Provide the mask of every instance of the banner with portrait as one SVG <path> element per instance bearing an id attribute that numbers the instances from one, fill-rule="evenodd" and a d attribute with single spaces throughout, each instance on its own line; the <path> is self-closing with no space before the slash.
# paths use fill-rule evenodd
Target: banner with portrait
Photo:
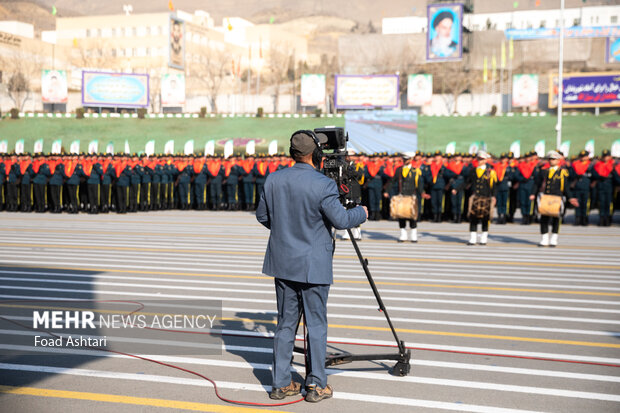
<path id="1" fill-rule="evenodd" d="M 620 37 L 608 37 L 606 40 L 606 63 L 620 63 Z"/>
<path id="2" fill-rule="evenodd" d="M 324 74 L 303 74 L 301 77 L 301 106 L 317 106 L 325 104 L 325 92 L 326 86 Z"/>
<path id="3" fill-rule="evenodd" d="M 183 74 L 162 74 L 161 91 L 161 105 L 167 107 L 179 107 L 185 105 L 185 78 Z"/>
<path id="4" fill-rule="evenodd" d="M 447 4 L 433 4 L 428 6 L 427 11 L 428 26 L 427 35 L 427 61 L 453 61 L 462 59 L 462 28 L 463 4 L 449 3 Z"/>
<path id="5" fill-rule="evenodd" d="M 512 99 L 512 107 L 537 107 L 538 105 L 539 79 L 537 74 L 517 74 L 513 76 Z"/>
<path id="6" fill-rule="evenodd" d="M 41 93 L 43 103 L 67 103 L 68 101 L 67 74 L 65 70 L 42 70 Z"/>
<path id="7" fill-rule="evenodd" d="M 171 15 L 169 21 L 169 66 L 172 67 L 183 70 L 185 63 L 185 22 Z"/>
<path id="8" fill-rule="evenodd" d="M 412 74 L 408 76 L 407 91 L 407 102 L 408 106 L 422 106 L 431 104 L 433 92 L 433 76 L 430 74 Z"/>

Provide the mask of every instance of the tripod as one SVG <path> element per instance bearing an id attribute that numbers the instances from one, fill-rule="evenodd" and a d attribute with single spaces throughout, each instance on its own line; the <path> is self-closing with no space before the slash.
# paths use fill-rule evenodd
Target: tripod
<path id="1" fill-rule="evenodd" d="M 398 353 L 368 354 L 334 353 L 327 354 L 325 365 L 327 367 L 334 365 L 346 364 L 354 361 L 371 360 L 397 360 L 396 364 L 392 367 L 392 374 L 399 376 L 406 376 L 410 371 L 410 363 L 411 351 L 406 349 L 404 342 L 400 340 L 394 328 L 368 267 L 368 260 L 364 258 L 352 233 L 351 229 L 347 229 L 348 234 L 366 276 L 379 306 L 379 310 L 384 314 L 398 347 Z M 303 348 L 295 346 L 294 352 L 304 354 L 305 352 Z M 297 328 L 302 317 L 301 311 Z"/>

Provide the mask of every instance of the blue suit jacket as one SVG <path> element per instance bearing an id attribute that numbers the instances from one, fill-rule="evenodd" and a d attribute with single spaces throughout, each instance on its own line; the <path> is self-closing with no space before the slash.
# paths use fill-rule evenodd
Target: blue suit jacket
<path id="1" fill-rule="evenodd" d="M 296 163 L 293 167 L 280 170 L 269 175 L 265 183 L 256 212 L 257 220 L 271 231 L 262 271 L 264 274 L 292 281 L 315 284 L 333 284 L 332 260 L 334 245 L 331 233 L 332 226 L 338 229 L 345 229 L 357 226 L 366 221 L 366 215 L 362 207 L 346 210 L 339 201 L 336 183 L 314 169 L 310 164 Z"/>

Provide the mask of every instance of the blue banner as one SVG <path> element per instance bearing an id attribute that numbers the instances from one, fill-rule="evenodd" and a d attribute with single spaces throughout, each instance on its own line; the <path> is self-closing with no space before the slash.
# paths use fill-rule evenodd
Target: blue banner
<path id="1" fill-rule="evenodd" d="M 93 72 L 84 71 L 82 74 L 82 105 L 87 106 L 135 107 L 148 107 L 149 101 L 149 76 L 146 74 L 136 74 Z"/>
<path id="2" fill-rule="evenodd" d="M 594 107 L 599 106 L 603 107 L 620 106 L 620 72 L 600 72 L 592 73 L 565 74 L 563 78 L 563 106 L 568 107 Z M 557 107 L 558 85 L 557 75 L 552 75 L 551 80 L 549 99 L 549 107 Z"/>
<path id="3" fill-rule="evenodd" d="M 599 26 L 587 27 L 576 26 L 564 29 L 564 38 L 585 38 L 608 37 L 620 36 L 620 26 Z M 509 29 L 505 30 L 505 35 L 507 39 L 520 40 L 528 40 L 541 39 L 558 38 L 560 30 L 559 28 L 538 28 L 536 29 Z"/>

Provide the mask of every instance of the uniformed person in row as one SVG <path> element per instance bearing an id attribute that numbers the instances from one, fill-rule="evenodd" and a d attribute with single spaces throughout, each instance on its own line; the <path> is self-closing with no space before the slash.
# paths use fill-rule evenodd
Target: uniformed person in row
<path id="1" fill-rule="evenodd" d="M 20 208 L 21 212 L 32 212 L 32 203 L 33 197 L 31 184 L 31 180 L 34 175 L 34 172 L 32 166 L 32 159 L 30 154 L 26 154 L 21 157 L 19 168 L 19 175 L 20 179 L 19 183 L 20 191 Z"/>
<path id="2" fill-rule="evenodd" d="M 498 215 L 497 219 L 497 223 L 503 225 L 507 223 L 508 206 L 510 190 L 514 176 L 514 169 L 509 162 L 509 157 L 507 153 L 502 153 L 500 156 L 499 161 L 495 163 L 494 168 L 497 178 L 496 206 Z"/>
<path id="3" fill-rule="evenodd" d="M 369 220 L 377 221 L 381 219 L 380 213 L 381 209 L 381 202 L 383 191 L 383 166 L 378 154 L 370 157 L 366 167 L 365 185 L 368 191 L 368 200 Z"/>
<path id="4" fill-rule="evenodd" d="M 239 170 L 241 178 L 241 192 L 243 195 L 243 205 L 245 210 L 248 211 L 254 210 L 255 200 L 254 187 L 256 179 L 256 163 L 254 155 L 247 155 L 245 159 L 239 161 L 240 165 L 240 169 Z"/>
<path id="5" fill-rule="evenodd" d="M 206 160 L 204 156 L 199 155 L 198 157 L 193 160 L 193 175 L 192 179 L 193 189 L 193 194 L 195 202 L 195 206 L 197 210 L 206 210 L 208 205 L 207 188 L 208 176 Z"/>
<path id="6" fill-rule="evenodd" d="M 519 183 L 517 194 L 522 216 L 522 224 L 527 225 L 534 221 L 534 213 L 535 203 L 530 200 L 530 195 L 534 187 L 538 171 L 538 162 L 537 155 L 532 151 L 525 154 L 524 158 L 518 165 L 516 173 L 516 179 Z"/>
<path id="7" fill-rule="evenodd" d="M 43 213 L 46 211 L 47 203 L 47 184 L 52 175 L 49 166 L 46 162 L 47 160 L 45 156 L 39 153 L 40 154 L 36 154 L 35 159 L 32 166 L 34 175 L 32 180 L 34 199 L 34 211 L 38 213 Z"/>
<path id="8" fill-rule="evenodd" d="M 7 176 L 7 161 L 4 157 L 0 156 L 0 211 L 4 210 L 6 202 L 6 197 L 5 184 Z"/>
<path id="9" fill-rule="evenodd" d="M 570 187 L 569 176 L 568 170 L 560 165 L 563 156 L 558 151 L 550 151 L 547 155 L 549 165 L 542 169 L 538 175 L 529 198 L 533 203 L 538 193 L 549 195 L 561 196 L 569 201 L 575 207 L 579 206 L 577 199 L 573 197 Z M 554 247 L 558 245 L 558 240 L 561 218 L 541 215 L 540 222 L 540 230 L 542 237 L 539 246 L 543 247 L 548 246 Z M 551 235 L 549 235 L 549 227 L 551 224 Z"/>
<path id="10" fill-rule="evenodd" d="M 256 161 L 255 176 L 256 193 L 254 203 L 255 207 L 258 205 L 258 201 L 261 194 L 268 175 L 269 175 L 269 160 L 264 158 L 263 156 L 260 156 L 258 160 Z"/>
<path id="11" fill-rule="evenodd" d="M 88 206 L 88 212 L 92 214 L 98 214 L 101 201 L 101 185 L 102 177 L 104 173 L 102 165 L 100 164 L 98 160 L 91 156 L 89 158 L 84 171 L 87 178 Z"/>
<path id="12" fill-rule="evenodd" d="M 392 197 L 398 194 L 398 180 L 396 175 L 396 171 L 404 162 L 402 155 L 399 153 L 395 153 L 391 156 L 384 156 L 382 160 L 384 164 L 383 173 L 383 186 L 382 203 L 381 214 L 383 219 L 389 219 L 390 215 L 390 203 Z"/>
<path id="13" fill-rule="evenodd" d="M 437 223 L 442 222 L 442 215 L 444 211 L 444 201 L 445 191 L 448 184 L 449 180 L 456 177 L 454 173 L 445 167 L 443 155 L 440 151 L 436 151 L 431 162 L 430 161 L 426 179 L 430 188 L 431 204 L 433 217 L 432 221 Z"/>
<path id="14" fill-rule="evenodd" d="M 609 150 L 603 150 L 599 161 L 594 164 L 592 175 L 596 183 L 596 191 L 598 196 L 599 212 L 599 226 L 610 226 L 612 221 L 611 216 L 612 216 L 613 184 L 614 161 Z"/>
<path id="15" fill-rule="evenodd" d="M 227 205 L 227 210 L 239 210 L 237 192 L 241 174 L 239 165 L 236 157 L 232 157 L 224 161 L 224 187 Z"/>
<path id="16" fill-rule="evenodd" d="M 63 191 L 63 185 L 68 176 L 65 173 L 65 166 L 61 161 L 57 161 L 52 171 L 50 166 L 50 169 L 52 174 L 48 182 L 50 196 L 48 201 L 50 212 L 57 214 L 61 214 L 63 207 L 63 199 L 62 195 Z"/>
<path id="17" fill-rule="evenodd" d="M 581 225 L 586 227 L 589 223 L 589 217 L 590 195 L 592 180 L 592 164 L 588 151 L 582 150 L 578 155 L 577 159 L 571 162 L 569 171 L 571 184 L 571 189 L 576 199 L 578 200 L 579 206 L 575 208 L 575 220 L 574 225 L 577 226 Z"/>
<path id="18" fill-rule="evenodd" d="M 450 158 L 446 164 L 446 166 L 454 175 L 449 181 L 448 186 L 450 190 L 449 200 L 450 198 L 451 221 L 455 223 L 461 223 L 462 218 L 464 195 L 463 185 L 462 184 L 468 172 L 468 168 L 463 161 L 463 156 L 459 153 L 454 153 Z"/>
<path id="19" fill-rule="evenodd" d="M 66 173 L 68 177 L 66 184 L 68 195 L 68 213 L 78 214 L 80 207 L 80 186 L 81 180 L 84 176 L 83 168 L 81 162 L 80 164 L 78 155 L 73 155 L 70 161 L 68 161 Z"/>
<path id="20" fill-rule="evenodd" d="M 398 167 L 395 174 L 396 180 L 398 184 L 398 194 L 408 196 L 415 195 L 418 206 L 418 215 L 420 212 L 419 207 L 420 203 L 420 199 L 429 197 L 425 192 L 425 179 L 419 163 L 416 162 L 415 159 L 409 156 L 405 156 L 405 161 L 404 165 Z M 398 219 L 400 231 L 399 242 L 404 242 L 408 240 L 415 243 L 418 243 L 417 223 L 417 219 Z M 408 238 L 406 227 L 408 221 L 410 232 Z"/>
<path id="21" fill-rule="evenodd" d="M 495 170 L 486 162 L 490 159 L 490 155 L 484 151 L 478 151 L 476 159 L 476 167 L 471 169 L 463 185 L 471 188 L 472 192 L 472 196 L 483 198 L 489 198 L 490 204 L 487 213 L 480 217 L 470 213 L 469 220 L 470 238 L 467 245 L 475 245 L 477 241 L 481 245 L 487 245 L 491 210 L 497 191 L 497 176 Z M 479 223 L 481 226 L 481 233 L 479 239 L 477 239 L 477 228 Z"/>

